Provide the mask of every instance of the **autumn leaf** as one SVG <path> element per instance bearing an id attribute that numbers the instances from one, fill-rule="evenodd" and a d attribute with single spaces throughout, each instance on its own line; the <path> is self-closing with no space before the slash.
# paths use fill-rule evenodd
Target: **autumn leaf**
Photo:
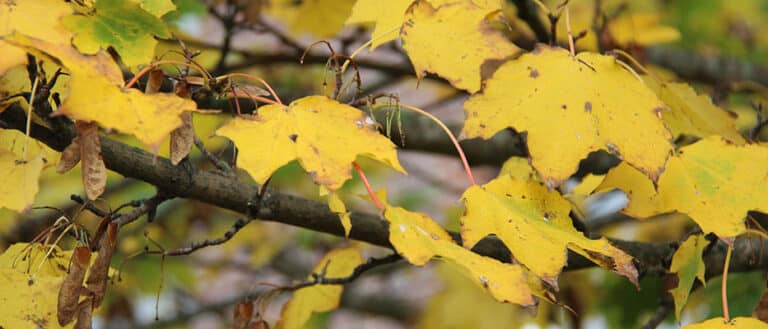
<path id="1" fill-rule="evenodd" d="M 332 37 L 342 29 L 344 23 L 351 11 L 355 1 L 353 0 L 309 0 L 298 2 L 291 0 L 271 0 L 267 9 L 267 13 L 277 17 L 286 22 L 292 33 L 297 34 L 307 33 L 315 37 L 322 38 Z"/>
<path id="2" fill-rule="evenodd" d="M 658 214 L 666 212 L 668 208 L 659 197 L 652 181 L 645 175 L 625 162 L 621 162 L 615 167 L 610 169 L 600 185 L 595 188 L 595 192 L 601 192 L 616 189 L 620 189 L 627 195 L 629 202 L 621 212 L 629 216 L 640 219 L 644 219 Z"/>
<path id="3" fill-rule="evenodd" d="M 79 145 L 83 186 L 89 199 L 96 200 L 105 190 L 107 178 L 107 173 L 105 164 L 102 157 L 100 138 L 98 130 L 98 126 L 94 123 L 80 121 L 76 121 L 75 124 L 78 136 L 77 140 Z"/>
<path id="4" fill-rule="evenodd" d="M 359 154 L 383 162 L 397 171 L 404 172 L 398 161 L 394 145 L 387 139 L 378 133 L 373 125 L 369 123 L 364 113 L 354 108 L 323 96 L 310 96 L 293 101 L 289 106 L 281 105 L 270 105 L 259 107 L 257 116 L 253 119 L 237 118 L 218 130 L 217 135 L 224 136 L 233 141 L 239 150 L 238 165 L 249 173 L 259 184 L 263 184 L 275 170 L 297 158 L 300 164 L 312 177 L 315 182 L 326 187 L 330 190 L 336 190 L 351 177 L 352 163 Z"/>
<path id="5" fill-rule="evenodd" d="M 3 183 L 0 186 L 0 208 L 6 208 L 17 211 L 22 211 L 34 201 L 34 198 L 38 191 L 38 179 L 43 168 L 44 162 L 44 157 L 42 153 L 33 156 L 29 156 L 26 160 L 20 159 L 15 153 L 0 147 L 0 179 Z"/>
<path id="6" fill-rule="evenodd" d="M 630 202 L 623 212 L 631 216 L 644 218 L 663 213 L 677 211 L 688 215 L 700 226 L 705 233 L 715 233 L 721 238 L 733 237 L 745 233 L 744 218 L 749 210 L 767 211 L 768 198 L 763 191 L 768 183 L 768 169 L 764 164 L 768 159 L 768 147 L 764 144 L 754 144 L 738 145 L 731 143 L 718 136 L 711 136 L 695 143 L 681 148 L 675 156 L 670 157 L 667 166 L 658 183 L 658 192 L 654 188 L 652 182 L 634 169 L 622 164 L 610 170 L 597 191 L 616 188 L 623 190 L 628 195 Z"/>
<path id="7" fill-rule="evenodd" d="M 736 120 L 734 116 L 713 104 L 709 97 L 705 95 L 698 95 L 687 83 L 659 82 L 654 79 L 645 79 L 646 83 L 668 107 L 661 112 L 663 120 L 669 127 L 675 138 L 683 134 L 699 137 L 707 137 L 713 135 L 719 135 L 734 143 L 742 144 L 746 142 L 736 128 Z"/>
<path id="8" fill-rule="evenodd" d="M 4 54 L 0 59 L 0 76 L 4 74 L 9 70 L 15 67 L 25 64 L 27 61 L 27 57 L 26 52 L 21 49 L 17 47 L 2 41 L 0 41 L 0 53 Z M 0 112 L 2 111 L 0 108 Z"/>
<path id="9" fill-rule="evenodd" d="M 343 289 L 342 285 L 315 285 L 297 290 L 291 299 L 283 308 L 280 319 L 275 328 L 284 329 L 302 328 L 313 313 L 330 311 L 338 307 Z M 327 278 L 344 278 L 352 274 L 355 268 L 363 262 L 360 252 L 356 247 L 343 248 L 330 251 L 315 267 L 312 273 L 323 274 Z M 312 275 L 307 278 L 312 279 Z"/>
<path id="10" fill-rule="evenodd" d="M 587 238 L 573 228 L 569 215 L 570 205 L 557 191 L 550 191 L 540 183 L 529 180 L 525 181 L 503 175 L 482 186 L 471 186 L 462 197 L 466 206 L 465 215 L 461 218 L 462 228 L 462 236 L 465 247 L 471 247 L 490 234 L 495 234 L 510 250 L 516 259 L 533 273 L 553 286 L 557 287 L 557 278 L 567 261 L 566 248 L 573 250 L 601 266 L 624 276 L 637 285 L 637 271 L 632 261 L 632 257 L 612 245 L 604 238 L 593 240 Z"/>
<path id="11" fill-rule="evenodd" d="M 522 266 L 515 264 L 506 264 L 492 258 L 479 255 L 456 244 L 447 232 L 425 214 L 411 212 L 399 207 L 393 207 L 388 205 L 383 215 L 390 225 L 390 233 L 389 240 L 400 255 L 414 265 L 421 266 L 427 263 L 430 259 L 437 258 L 451 264 L 478 286 L 482 287 L 498 301 L 513 303 L 529 307 L 537 302 L 532 295 L 546 296 L 540 283 L 534 276 L 530 276 Z"/>
<path id="12" fill-rule="evenodd" d="M 194 135 L 193 118 L 191 112 L 184 112 L 179 116 L 183 124 L 171 132 L 170 141 L 170 159 L 173 165 L 177 165 L 186 157 L 188 156 L 194 142 Z M 191 99 L 191 95 L 188 84 L 184 81 L 178 81 L 174 87 L 176 96 L 186 99 Z"/>
<path id="13" fill-rule="evenodd" d="M 0 36 L 4 37 L 12 34 L 17 33 L 41 40 L 53 42 L 60 42 L 64 41 L 68 42 L 73 35 L 61 25 L 59 19 L 64 16 L 72 13 L 73 9 L 66 2 L 57 0 L 35 0 L 33 1 L 4 1 L 0 2 Z"/>
<path id="14" fill-rule="evenodd" d="M 159 18 L 172 11 L 176 10 L 176 6 L 172 0 L 137 0 L 140 2 L 141 8 L 153 15 Z M 134 0 L 132 1 L 138 1 Z"/>
<path id="15" fill-rule="evenodd" d="M 165 38 L 170 38 L 170 34 L 162 20 L 141 8 L 140 4 L 131 1 L 115 0 L 98 0 L 95 5 L 95 10 L 87 15 L 77 14 L 61 18 L 62 25 L 74 34 L 73 44 L 84 54 L 95 54 L 101 50 L 112 46 L 119 54 L 124 63 L 130 67 L 149 63 L 152 59 L 157 42 L 154 37 Z"/>
<path id="16" fill-rule="evenodd" d="M 602 149 L 614 153 L 655 180 L 659 175 L 672 148 L 671 135 L 657 115 L 664 105 L 641 81 L 629 72 L 612 57 L 589 53 L 580 53 L 574 59 L 566 50 L 540 46 L 535 51 L 503 64 L 488 81 L 483 92 L 470 98 L 465 104 L 466 119 L 463 134 L 468 138 L 479 137 L 488 139 L 501 130 L 511 127 L 521 132 L 526 132 L 532 165 L 549 187 L 556 187 L 577 170 L 579 162 L 591 152 Z"/>
<path id="17" fill-rule="evenodd" d="M 375 26 L 371 38 L 372 40 L 370 50 L 372 51 L 380 45 L 396 39 L 405 20 L 405 12 L 415 0 L 390 0 L 386 1 L 374 0 L 357 0 L 348 19 L 345 24 L 368 23 L 373 23 Z"/>
<path id="18" fill-rule="evenodd" d="M 156 146 L 182 123 L 179 115 L 185 111 L 192 111 L 197 108 L 194 102 L 172 95 L 164 94 L 146 95 L 135 89 L 123 89 L 122 71 L 106 52 L 100 52 L 94 55 L 83 55 L 70 46 L 15 35 L 5 40 L 43 57 L 52 57 L 70 71 L 69 93 L 58 111 L 77 120 L 95 122 L 106 128 L 111 128 L 134 135 L 147 145 Z"/>
<path id="19" fill-rule="evenodd" d="M 483 64 L 489 61 L 499 61 L 512 56 L 518 52 L 519 48 L 507 40 L 500 31 L 494 30 L 485 18 L 492 12 L 501 10 L 500 1 L 487 1 L 483 2 L 439 0 L 421 0 L 414 3 L 405 16 L 406 20 L 401 33 L 404 48 L 414 66 L 418 79 L 424 78 L 424 71 L 432 72 L 447 79 L 453 86 L 474 93 L 481 88 L 481 72 Z"/>
<path id="20" fill-rule="evenodd" d="M 709 243 L 703 234 L 699 234 L 690 236 L 682 243 L 673 256 L 671 265 L 669 271 L 677 276 L 677 286 L 670 290 L 675 306 L 675 316 L 680 321 L 680 313 L 687 300 L 695 279 L 698 279 L 702 284 L 706 284 L 705 275 L 705 265 L 702 256 L 705 247 Z"/>
<path id="21" fill-rule="evenodd" d="M 345 237 L 348 237 L 351 230 L 351 213 L 347 211 L 346 207 L 337 192 L 328 192 L 328 200 L 329 208 L 335 213 L 339 215 L 340 221 L 345 233 Z"/>
<path id="22" fill-rule="evenodd" d="M 721 238 L 733 237 L 745 232 L 744 218 L 751 209 L 768 213 L 768 196 L 765 192 L 768 182 L 768 145 L 762 144 L 749 144 L 741 146 L 730 143 L 717 136 L 712 136 L 691 145 L 681 148 L 676 156 L 671 158 L 664 173 L 659 181 L 658 193 L 666 210 L 676 210 L 690 216 L 701 228 L 704 233 L 714 233 Z"/>
<path id="23" fill-rule="evenodd" d="M 607 21 L 607 28 L 614 42 L 624 47 L 634 46 L 646 46 L 656 44 L 668 43 L 676 41 L 680 39 L 680 32 L 673 27 L 659 23 L 661 16 L 655 13 L 631 13 L 633 14 L 623 15 L 616 19 Z"/>
<path id="24" fill-rule="evenodd" d="M 111 259 L 117 244 L 118 224 L 113 222 L 108 225 L 97 255 L 93 263 L 90 267 L 90 271 L 86 282 L 86 286 L 90 292 L 92 299 L 92 307 L 99 307 L 105 296 Z"/>
<path id="25" fill-rule="evenodd" d="M 64 326 L 68 324 L 77 317 L 79 319 L 78 310 L 79 298 L 81 295 L 83 280 L 90 264 L 91 253 L 87 245 L 75 248 L 72 257 L 71 264 L 59 290 L 57 308 L 57 317 L 59 325 Z"/>
<path id="26" fill-rule="evenodd" d="M 3 306 L 0 310 L 1 325 L 6 328 L 37 328 L 40 323 L 54 324 L 58 322 L 56 318 L 57 306 L 57 294 L 65 276 L 71 252 L 63 252 L 59 247 L 53 247 L 49 257 L 45 256 L 51 247 L 34 244 L 18 243 L 9 247 L 0 257 L 0 302 Z"/>
<path id="27" fill-rule="evenodd" d="M 726 322 L 723 317 L 718 317 L 701 322 L 684 326 L 682 329 L 762 329 L 768 328 L 768 324 L 757 319 L 745 317 L 732 318 L 730 322 Z"/>

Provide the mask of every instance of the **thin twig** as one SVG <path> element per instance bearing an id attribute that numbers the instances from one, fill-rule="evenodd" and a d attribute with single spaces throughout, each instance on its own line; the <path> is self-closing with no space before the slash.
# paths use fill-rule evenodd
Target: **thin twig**
<path id="1" fill-rule="evenodd" d="M 369 258 L 367 262 L 357 266 L 349 276 L 338 278 L 326 278 L 324 273 L 326 268 L 330 262 L 325 264 L 324 270 L 319 273 L 314 273 L 311 275 L 312 279 L 289 286 L 277 288 L 282 292 L 292 291 L 320 284 L 321 285 L 338 285 L 350 283 L 360 277 L 364 273 L 376 267 L 397 262 L 403 258 L 398 253 L 394 253 L 381 258 Z"/>
<path id="2" fill-rule="evenodd" d="M 215 155 L 210 152 L 205 146 L 204 144 L 196 134 L 193 134 L 193 140 L 194 144 L 198 149 L 215 167 L 228 176 L 232 176 L 234 175 L 231 167 L 224 161 L 220 159 Z"/>
<path id="3" fill-rule="evenodd" d="M 663 298 L 659 305 L 654 314 L 640 329 L 654 329 L 658 327 L 666 318 L 671 312 L 674 308 L 674 304 L 670 298 Z"/>

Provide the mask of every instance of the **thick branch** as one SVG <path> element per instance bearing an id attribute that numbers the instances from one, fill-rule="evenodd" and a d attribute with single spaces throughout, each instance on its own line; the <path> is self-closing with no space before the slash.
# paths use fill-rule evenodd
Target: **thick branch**
<path id="1" fill-rule="evenodd" d="M 102 155 L 108 168 L 124 176 L 138 179 L 154 185 L 160 190 L 179 197 L 194 199 L 245 214 L 253 210 L 249 202 L 259 193 L 258 188 L 231 177 L 208 171 L 189 172 L 182 167 L 173 166 L 167 159 L 154 156 L 146 151 L 118 142 L 106 137 L 101 137 Z M 269 191 L 264 198 L 261 206 L 255 216 L 260 219 L 279 222 L 339 236 L 345 235 L 337 215 L 329 210 L 325 204 L 294 196 Z M 660 275 L 665 273 L 676 247 L 676 243 L 649 243 L 612 240 L 615 245 L 635 257 L 640 275 Z M 387 224 L 377 215 L 353 211 L 350 238 L 391 249 Z M 758 248 L 768 248 L 768 242 L 756 245 L 747 240 L 737 240 L 730 270 L 737 272 L 766 268 L 768 253 L 757 253 Z M 488 237 L 472 250 L 480 254 L 504 260 L 509 258 L 509 252 L 499 240 Z M 32 130 L 33 137 L 60 151 L 67 145 L 72 136 L 59 136 L 40 126 L 35 126 Z M 724 248 L 720 242 L 705 257 L 708 276 L 718 275 L 722 270 Z M 23 111 L 15 105 L 0 114 L 0 121 L 7 127 L 19 130 L 24 130 Z M 573 270 L 595 266 L 591 262 L 576 254 L 571 252 L 566 270 Z M 456 240 L 460 237 L 454 233 Z"/>

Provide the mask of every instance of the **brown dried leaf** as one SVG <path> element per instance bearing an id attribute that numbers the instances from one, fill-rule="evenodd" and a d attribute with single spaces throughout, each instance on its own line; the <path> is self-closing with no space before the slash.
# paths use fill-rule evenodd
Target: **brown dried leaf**
<path id="1" fill-rule="evenodd" d="M 194 130 L 193 128 L 192 113 L 186 112 L 180 115 L 183 124 L 171 132 L 170 151 L 170 158 L 173 165 L 176 165 L 188 155 L 194 142 Z M 188 99 L 191 97 L 189 86 L 186 82 L 181 81 L 177 83 L 174 91 L 177 96 Z"/>
<path id="2" fill-rule="evenodd" d="M 151 71 L 148 75 L 147 85 L 145 87 L 145 94 L 153 94 L 159 92 L 163 82 L 165 76 L 162 70 L 156 69 Z"/>
<path id="3" fill-rule="evenodd" d="M 78 307 L 78 302 L 84 277 L 88 266 L 90 262 L 91 253 L 88 247 L 78 247 L 73 251 L 70 269 L 62 283 L 58 296 L 57 317 L 60 326 L 64 326 L 71 322 L 76 314 Z"/>
<path id="4" fill-rule="evenodd" d="M 77 320 L 73 329 L 92 329 L 92 322 L 93 302 L 92 298 L 89 296 L 77 305 Z"/>
<path id="5" fill-rule="evenodd" d="M 98 126 L 94 123 L 88 122 L 76 121 L 76 128 L 79 136 L 82 167 L 82 178 L 84 187 L 87 195 L 90 200 L 94 200 L 100 196 L 104 191 L 106 184 L 107 177 L 106 168 L 102 156 L 98 130 Z"/>
<path id="6" fill-rule="evenodd" d="M 65 149 L 61 154 L 61 158 L 58 164 L 56 169 L 57 173 L 63 174 L 67 172 L 77 165 L 80 161 L 81 154 L 79 141 L 79 137 L 75 137 L 71 142 Z"/>
<path id="7" fill-rule="evenodd" d="M 106 235 L 102 241 L 97 257 L 90 269 L 90 273 L 86 281 L 86 287 L 92 294 L 93 298 L 92 303 L 92 307 L 99 307 L 104 299 L 108 277 L 109 265 L 116 245 L 117 237 L 117 223 L 110 223 L 107 229 Z"/>
<path id="8" fill-rule="evenodd" d="M 246 329 L 253 315 L 254 307 L 253 302 L 241 302 L 236 305 L 234 309 L 234 320 L 233 329 Z"/>

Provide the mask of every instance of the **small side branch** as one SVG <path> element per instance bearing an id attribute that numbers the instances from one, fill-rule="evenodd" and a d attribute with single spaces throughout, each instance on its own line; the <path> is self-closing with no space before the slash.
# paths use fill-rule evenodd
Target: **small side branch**
<path id="1" fill-rule="evenodd" d="M 394 263 L 402 259 L 401 255 L 394 253 L 381 258 L 369 258 L 367 262 L 357 266 L 349 276 L 340 278 L 326 278 L 324 272 L 311 274 L 312 279 L 290 286 L 276 288 L 281 291 L 294 291 L 299 289 L 316 285 L 338 285 L 350 283 L 360 277 L 363 273 L 380 266 Z M 327 267 L 329 263 L 325 265 Z"/>

